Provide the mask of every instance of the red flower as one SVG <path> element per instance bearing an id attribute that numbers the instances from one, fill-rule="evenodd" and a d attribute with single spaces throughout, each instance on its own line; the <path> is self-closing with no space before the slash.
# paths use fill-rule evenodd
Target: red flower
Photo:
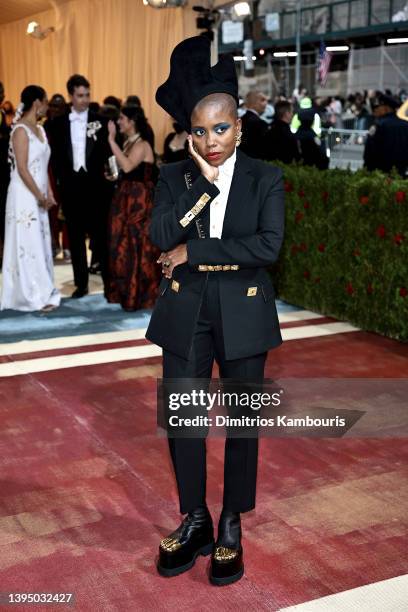
<path id="1" fill-rule="evenodd" d="M 303 189 L 300 189 L 298 193 L 299 197 L 303 198 L 305 195 L 305 193 Z"/>
<path id="2" fill-rule="evenodd" d="M 309 209 L 310 207 L 309 201 L 308 203 L 307 200 L 304 204 L 304 209 Z"/>
<path id="3" fill-rule="evenodd" d="M 310 279 L 311 274 L 310 273 L 308 270 L 305 270 L 303 274 L 304 278 L 306 279 Z"/>
<path id="4" fill-rule="evenodd" d="M 294 243 L 291 247 L 291 254 L 294 255 L 297 253 L 298 249 L 297 245 L 295 244 Z"/>
<path id="5" fill-rule="evenodd" d="M 353 252 L 353 256 L 357 257 L 361 255 L 361 251 L 359 249 L 355 249 Z"/>
<path id="6" fill-rule="evenodd" d="M 284 186 L 285 192 L 292 192 L 294 189 L 293 185 L 290 182 L 286 181 L 285 180 Z"/>
<path id="7" fill-rule="evenodd" d="M 322 194 L 322 198 L 324 202 L 327 202 L 329 195 L 330 194 L 326 191 L 325 190 Z"/>
<path id="8" fill-rule="evenodd" d="M 307 251 L 307 245 L 303 242 L 301 243 L 300 243 L 299 247 L 298 247 L 300 251 L 305 252 Z"/>
<path id="9" fill-rule="evenodd" d="M 373 293 L 374 290 L 372 284 L 370 283 L 367 287 L 367 294 L 369 294 L 369 295 Z"/>
<path id="10" fill-rule="evenodd" d="M 320 243 L 318 246 L 318 250 L 321 252 L 324 252 L 326 248 L 326 245 L 324 243 Z"/>
<path id="11" fill-rule="evenodd" d="M 369 197 L 365 195 L 361 196 L 360 196 L 359 200 L 362 205 L 367 205 L 369 202 Z"/>
<path id="12" fill-rule="evenodd" d="M 401 203 L 405 201 L 406 197 L 406 192 L 402 191 L 397 191 L 395 194 L 395 200 L 397 203 Z"/>
<path id="13" fill-rule="evenodd" d="M 316 277 L 315 279 L 315 283 L 320 283 L 321 279 L 320 277 Z"/>
<path id="14" fill-rule="evenodd" d="M 395 235 L 393 239 L 395 244 L 399 246 L 402 242 L 404 239 L 404 235 L 399 233 Z"/>
<path id="15" fill-rule="evenodd" d="M 298 223 L 304 218 L 304 213 L 297 211 L 296 215 L 295 216 L 295 222 Z"/>
<path id="16" fill-rule="evenodd" d="M 384 226 L 385 225 L 379 225 L 376 231 L 377 236 L 381 238 L 384 238 L 386 234 L 386 230 Z"/>
<path id="17" fill-rule="evenodd" d="M 351 283 L 349 282 L 346 286 L 346 290 L 349 295 L 352 295 L 354 293 L 354 289 Z"/>
<path id="18" fill-rule="evenodd" d="M 401 287 L 399 291 L 399 295 L 404 298 L 407 297 L 408 293 L 408 292 L 407 288 L 403 287 Z"/>

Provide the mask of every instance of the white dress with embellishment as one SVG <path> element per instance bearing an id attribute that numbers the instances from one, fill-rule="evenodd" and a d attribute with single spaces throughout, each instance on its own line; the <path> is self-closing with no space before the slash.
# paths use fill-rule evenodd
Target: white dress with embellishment
<path id="1" fill-rule="evenodd" d="M 59 306 L 61 295 L 54 285 L 53 264 L 50 230 L 48 212 L 38 205 L 38 201 L 22 181 L 14 161 L 11 171 L 11 178 L 7 194 L 4 250 L 3 254 L 1 310 L 10 309 L 21 311 L 31 311 L 40 310 L 47 305 Z M 47 194 L 48 180 L 48 166 L 50 155 L 50 149 L 44 129 L 41 128 L 43 142 L 26 126 L 20 123 L 15 126 L 12 133 L 17 129 L 25 129 L 29 139 L 28 156 L 28 169 L 41 192 Z"/>

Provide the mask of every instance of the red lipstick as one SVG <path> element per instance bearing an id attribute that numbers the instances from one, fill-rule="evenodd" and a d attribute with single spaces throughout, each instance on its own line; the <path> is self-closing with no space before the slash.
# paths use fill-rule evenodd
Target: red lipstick
<path id="1" fill-rule="evenodd" d="M 219 152 L 212 152 L 214 153 L 209 153 L 206 155 L 207 159 L 209 159 L 213 160 L 218 159 L 221 155 L 221 153 Z"/>

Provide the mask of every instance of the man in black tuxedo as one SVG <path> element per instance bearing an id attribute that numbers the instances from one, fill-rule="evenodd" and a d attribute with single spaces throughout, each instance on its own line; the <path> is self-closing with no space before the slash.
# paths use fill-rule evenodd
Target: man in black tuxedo
<path id="1" fill-rule="evenodd" d="M 247 111 L 242 118 L 242 137 L 241 150 L 249 156 L 258 159 L 265 159 L 265 137 L 268 130 L 268 125 L 260 116 L 265 110 L 268 101 L 266 96 L 261 91 L 250 91 L 245 98 L 245 105 Z"/>
<path id="2" fill-rule="evenodd" d="M 107 129 L 102 118 L 89 110 L 90 96 L 90 85 L 86 78 L 80 75 L 72 75 L 66 84 L 72 106 L 71 112 L 53 120 L 50 126 L 51 161 L 61 200 L 63 212 L 66 219 L 76 289 L 71 297 L 80 298 L 88 293 L 88 268 L 86 246 L 86 235 L 91 238 L 100 255 L 102 276 L 105 281 L 107 264 L 107 222 L 110 188 L 104 177 L 105 164 L 110 154 L 107 138 Z"/>
<path id="3" fill-rule="evenodd" d="M 291 131 L 290 126 L 293 116 L 293 112 L 292 105 L 287 101 L 279 101 L 275 106 L 275 117 L 266 135 L 265 142 L 265 159 L 272 161 L 277 160 L 287 164 L 300 160 L 300 152 L 297 140 L 295 136 Z"/>

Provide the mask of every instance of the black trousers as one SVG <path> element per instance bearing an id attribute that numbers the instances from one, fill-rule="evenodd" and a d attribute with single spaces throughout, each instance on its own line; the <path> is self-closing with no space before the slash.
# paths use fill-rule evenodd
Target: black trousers
<path id="1" fill-rule="evenodd" d="M 194 335 L 190 358 L 186 360 L 168 351 L 163 351 L 163 378 L 211 378 L 214 358 L 218 364 L 221 378 L 230 378 L 246 381 L 263 381 L 267 352 L 247 358 L 232 360 L 225 360 L 218 283 L 218 273 L 209 273 L 201 308 Z M 233 512 L 247 512 L 255 507 L 258 449 L 258 437 L 231 437 L 227 434 L 225 442 L 223 507 Z M 206 438 L 176 438 L 168 437 L 168 441 L 177 483 L 181 513 L 185 514 L 205 502 L 206 494 Z"/>
<path id="2" fill-rule="evenodd" d="M 86 239 L 87 235 L 91 238 L 93 246 L 98 252 L 104 284 L 106 279 L 108 250 L 107 239 L 108 208 L 109 204 L 99 185 L 82 169 L 78 172 L 73 172 L 70 181 L 70 185 L 64 189 L 63 198 L 63 210 L 66 220 L 75 284 L 79 289 L 85 289 L 88 285 L 88 266 L 86 246 Z"/>

